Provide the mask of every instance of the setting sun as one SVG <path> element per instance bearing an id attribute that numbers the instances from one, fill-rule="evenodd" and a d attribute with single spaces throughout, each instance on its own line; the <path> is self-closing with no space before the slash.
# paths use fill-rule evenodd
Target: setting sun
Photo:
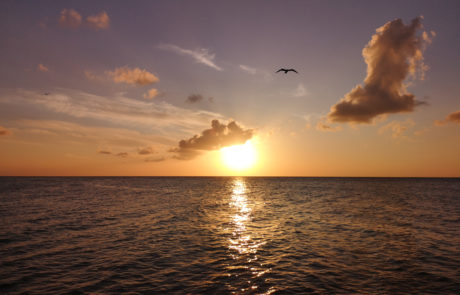
<path id="1" fill-rule="evenodd" d="M 228 147 L 221 148 L 222 159 L 225 165 L 229 168 L 233 170 L 243 170 L 251 168 L 255 164 L 256 160 L 256 152 L 254 147 L 250 140 L 245 143 L 246 144 L 240 145 L 236 145 Z"/>

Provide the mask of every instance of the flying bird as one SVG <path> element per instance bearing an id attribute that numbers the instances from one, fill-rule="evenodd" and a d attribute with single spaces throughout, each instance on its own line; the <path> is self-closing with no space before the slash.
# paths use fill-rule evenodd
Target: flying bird
<path id="1" fill-rule="evenodd" d="M 284 71 L 285 75 L 286 74 L 290 71 L 297 73 L 299 73 L 294 69 L 286 69 L 282 68 L 280 69 L 275 73 L 281 72 L 279 71 Z"/>

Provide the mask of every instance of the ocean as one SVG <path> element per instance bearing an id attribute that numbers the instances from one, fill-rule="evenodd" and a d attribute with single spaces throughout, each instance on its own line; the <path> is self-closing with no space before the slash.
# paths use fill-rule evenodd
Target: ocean
<path id="1" fill-rule="evenodd" d="M 83 294 L 87 293 L 116 294 L 350 294 L 460 294 L 460 179 L 362 178 L 326 178 L 176 177 L 26 178 L 4 177 L 0 179 L 0 294 Z"/>

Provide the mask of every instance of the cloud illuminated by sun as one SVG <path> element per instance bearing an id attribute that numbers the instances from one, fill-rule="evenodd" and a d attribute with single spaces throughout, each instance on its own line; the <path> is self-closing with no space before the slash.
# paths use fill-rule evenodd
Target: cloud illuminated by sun
<path id="1" fill-rule="evenodd" d="M 257 155 L 256 150 L 251 141 L 252 140 L 248 140 L 245 144 L 241 145 L 236 145 L 225 147 L 221 149 L 221 153 L 223 162 L 229 169 L 234 170 L 240 171 L 249 169 L 255 164 L 257 159 Z"/>

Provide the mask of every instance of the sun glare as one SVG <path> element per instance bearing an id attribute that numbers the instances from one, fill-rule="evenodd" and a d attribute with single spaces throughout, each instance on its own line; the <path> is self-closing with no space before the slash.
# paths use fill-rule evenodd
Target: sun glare
<path id="1" fill-rule="evenodd" d="M 223 161 L 227 167 L 233 170 L 237 170 L 239 171 L 251 168 L 255 164 L 256 160 L 256 152 L 254 147 L 250 140 L 245 143 L 246 144 L 240 145 L 236 145 L 222 148 L 221 151 Z"/>

